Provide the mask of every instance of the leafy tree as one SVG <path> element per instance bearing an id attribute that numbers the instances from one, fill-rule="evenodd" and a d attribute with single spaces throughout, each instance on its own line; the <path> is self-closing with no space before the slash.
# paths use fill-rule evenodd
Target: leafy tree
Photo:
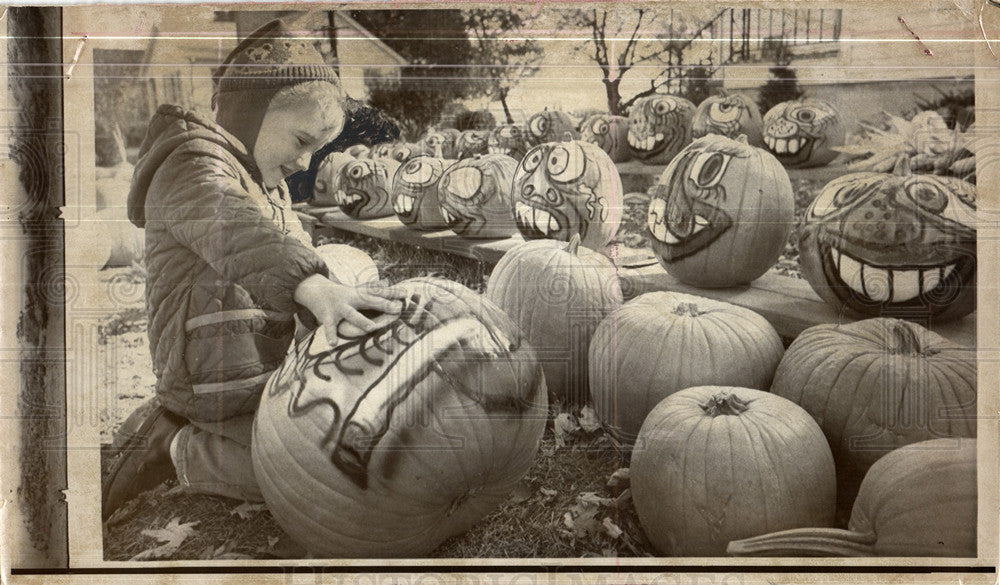
<path id="1" fill-rule="evenodd" d="M 507 8 L 477 8 L 463 11 L 465 22 L 475 49 L 476 77 L 485 82 L 485 94 L 498 100 L 503 108 L 507 123 L 515 123 L 506 100 L 510 90 L 521 80 L 534 74 L 543 56 L 542 48 L 535 40 L 512 37 L 509 33 L 521 30 L 526 25 L 526 20 L 515 7 Z"/>
<path id="2" fill-rule="evenodd" d="M 791 62 L 791 58 L 783 44 L 776 49 L 774 65 L 768 69 L 771 77 L 760 89 L 758 104 L 762 113 L 766 113 L 774 106 L 783 102 L 801 98 L 806 93 L 798 83 L 796 71 L 789 66 Z"/>

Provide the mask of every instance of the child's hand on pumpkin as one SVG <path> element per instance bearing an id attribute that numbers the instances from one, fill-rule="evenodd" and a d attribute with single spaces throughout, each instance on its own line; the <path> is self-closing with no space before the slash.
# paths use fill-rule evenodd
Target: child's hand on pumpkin
<path id="1" fill-rule="evenodd" d="M 367 309 L 381 314 L 397 315 L 401 312 L 406 291 L 399 288 L 375 283 L 356 286 L 340 284 L 317 274 L 302 281 L 295 290 L 295 301 L 307 308 L 324 328 L 328 342 L 332 345 L 336 344 L 339 333 L 347 335 L 360 334 L 371 331 L 383 324 L 382 319 L 373 320 L 361 313 Z"/>

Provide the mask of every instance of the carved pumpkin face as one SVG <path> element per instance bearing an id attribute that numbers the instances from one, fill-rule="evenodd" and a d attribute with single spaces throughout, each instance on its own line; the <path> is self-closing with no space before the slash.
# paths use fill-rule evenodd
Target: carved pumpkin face
<path id="1" fill-rule="evenodd" d="M 368 157 L 372 159 L 379 158 L 392 158 L 392 152 L 396 145 L 394 142 L 387 142 L 374 145 L 368 150 Z"/>
<path id="2" fill-rule="evenodd" d="M 749 144 L 760 147 L 764 146 L 762 135 L 762 117 L 756 105 L 745 96 L 737 94 L 728 96 L 715 96 L 707 98 L 697 107 L 692 120 L 692 138 L 699 138 L 708 134 L 718 134 L 735 139 L 741 134 L 746 136 Z"/>
<path id="3" fill-rule="evenodd" d="M 317 170 L 313 187 L 313 205 L 330 206 L 337 205 L 336 195 L 339 189 L 341 169 L 355 160 L 353 156 L 345 153 L 333 152 L 323 159 Z"/>
<path id="4" fill-rule="evenodd" d="M 902 176 L 878 173 L 856 173 L 833 180 L 822 190 L 808 210 L 799 244 L 803 274 L 819 295 L 839 309 L 846 307 L 856 314 L 906 318 L 956 318 L 975 310 L 976 280 L 976 190 L 974 186 L 957 178 L 922 175 Z"/>
<path id="5" fill-rule="evenodd" d="M 490 131 L 486 130 L 468 130 L 461 133 L 456 143 L 456 159 L 470 158 L 478 154 L 486 154 L 488 150 Z"/>
<path id="6" fill-rule="evenodd" d="M 371 149 L 367 146 L 363 144 L 357 144 L 347 148 L 344 152 L 350 155 L 355 158 L 368 158 Z"/>
<path id="7" fill-rule="evenodd" d="M 620 116 L 613 116 L 609 114 L 598 114 L 588 118 L 581 126 L 580 132 L 581 140 L 597 144 L 602 150 L 608 154 L 613 162 L 620 162 L 629 160 L 630 154 L 627 143 L 627 139 L 629 124 L 627 118 Z"/>
<path id="8" fill-rule="evenodd" d="M 427 133 L 422 141 L 423 150 L 423 154 L 439 158 L 452 159 L 456 159 L 456 142 L 460 133 L 458 130 L 450 129 L 433 130 Z"/>
<path id="9" fill-rule="evenodd" d="M 419 229 L 433 230 L 446 229 L 448 225 L 441 213 L 439 205 L 438 182 L 444 171 L 453 161 L 420 155 L 414 157 L 403 163 L 394 176 L 392 192 L 392 204 L 397 216 L 403 223 Z"/>
<path id="10" fill-rule="evenodd" d="M 394 145 L 391 150 L 390 157 L 400 163 L 402 163 L 415 156 L 421 154 L 422 150 L 421 145 L 410 143 L 401 142 Z"/>
<path id="11" fill-rule="evenodd" d="M 491 133 L 488 140 L 488 150 L 489 154 L 504 154 L 514 158 L 517 162 L 522 158 L 529 147 L 526 137 L 520 126 L 513 124 L 506 124 L 497 127 Z"/>
<path id="12" fill-rule="evenodd" d="M 696 107 L 690 101 L 680 97 L 665 95 L 654 95 L 637 100 L 630 109 L 629 118 L 628 143 L 633 157 L 643 162 L 651 164 L 664 164 L 669 162 L 677 153 L 691 142 L 691 120 Z"/>
<path id="13" fill-rule="evenodd" d="M 606 153 L 595 144 L 581 141 L 545 143 L 529 151 L 518 166 L 513 182 L 514 216 L 518 227 L 525 239 L 539 239 L 544 238 L 567 241 L 575 234 L 580 235 L 582 245 L 593 250 L 601 249 L 612 240 L 618 229 L 623 205 L 621 180 L 616 168 Z"/>
<path id="14" fill-rule="evenodd" d="M 648 227 L 652 248 L 668 272 L 683 282 L 697 286 L 716 287 L 744 284 L 759 277 L 776 262 L 785 245 L 793 220 L 794 198 L 790 180 L 778 161 L 765 151 L 718 135 L 708 135 L 697 140 L 679 154 L 666 169 L 654 187 L 648 213 Z"/>
<path id="15" fill-rule="evenodd" d="M 382 159 L 361 159 L 345 165 L 341 171 L 339 188 L 337 196 L 338 203 L 345 214 L 356 219 L 368 219 L 393 215 L 389 194 L 393 177 L 400 164 L 393 159 L 385 158 Z"/>
<path id="16" fill-rule="evenodd" d="M 499 154 L 489 154 L 473 158 L 461 160 L 446 169 L 438 184 L 438 189 L 441 211 L 450 228 L 459 235 L 471 238 L 506 238 L 516 233 L 512 210 L 513 206 L 511 186 L 517 163 L 512 157 Z"/>
<path id="17" fill-rule="evenodd" d="M 839 154 L 831 148 L 842 146 L 845 140 L 845 129 L 839 113 L 829 104 L 820 100 L 806 99 L 789 101 L 778 104 L 766 113 L 763 119 L 764 128 L 763 137 L 766 147 L 785 167 L 796 168 L 822 166 L 833 160 Z"/>
<path id="18" fill-rule="evenodd" d="M 531 145 L 537 145 L 548 142 L 574 140 L 580 137 L 571 118 L 563 112 L 556 110 L 545 110 L 534 115 L 527 121 L 528 140 Z"/>

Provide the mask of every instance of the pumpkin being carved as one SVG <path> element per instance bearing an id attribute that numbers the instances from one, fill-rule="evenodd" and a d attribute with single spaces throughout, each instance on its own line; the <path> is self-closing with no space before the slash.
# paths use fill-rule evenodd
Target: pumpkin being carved
<path id="1" fill-rule="evenodd" d="M 958 318 L 976 310 L 976 186 L 956 178 L 921 175 L 902 176 L 877 173 L 855 173 L 838 178 L 827 184 L 808 209 L 799 241 L 800 259 L 803 275 L 820 297 L 839 310 L 847 309 L 854 315 L 943 320 Z"/>
<path id="2" fill-rule="evenodd" d="M 506 238 L 518 232 L 513 217 L 513 203 L 511 190 L 512 180 L 518 163 L 509 156 L 500 154 L 488 154 L 458 161 L 446 169 L 438 183 L 439 202 L 442 214 L 451 229 L 457 234 L 469 238 Z"/>
<path id="3" fill-rule="evenodd" d="M 648 225 L 651 247 L 668 273 L 685 283 L 703 287 L 721 287 L 745 284 L 763 275 L 780 257 L 793 224 L 794 212 L 794 196 L 788 174 L 773 156 L 742 141 L 710 134 L 695 141 L 681 152 L 667 167 L 653 188 L 648 211 Z"/>
<path id="4" fill-rule="evenodd" d="M 594 143 L 607 153 L 613 162 L 622 162 L 631 159 L 631 154 L 628 148 L 627 138 L 629 125 L 626 117 L 607 114 L 597 114 L 586 119 L 581 126 L 580 133 L 580 140 Z"/>
<path id="5" fill-rule="evenodd" d="M 977 541 L 978 503 L 976 439 L 934 439 L 902 447 L 880 458 L 866 474 L 853 509 L 847 530 L 824 528 L 793 529 L 731 542 L 726 551 L 731 555 L 744 556 L 919 557 L 977 557 Z"/>
<path id="6" fill-rule="evenodd" d="M 604 317 L 622 304 L 623 300 L 615 265 L 606 256 L 580 246 L 579 236 L 574 236 L 568 244 L 551 240 L 538 240 L 520 244 L 505 253 L 490 275 L 485 295 L 514 320 L 532 346 L 546 358 L 542 363 L 549 390 L 563 402 L 580 406 L 588 403 L 588 350 L 593 332 Z"/>
<path id="7" fill-rule="evenodd" d="M 707 98 L 699 104 L 693 116 L 692 123 L 692 136 L 696 139 L 709 134 L 717 134 L 735 139 L 741 135 L 745 135 L 749 144 L 758 147 L 764 147 L 762 132 L 762 118 L 758 108 L 751 100 L 740 94 L 723 96 L 714 96 Z"/>
<path id="8" fill-rule="evenodd" d="M 784 165 L 789 168 L 815 167 L 825 165 L 837 157 L 839 153 L 833 148 L 843 146 L 846 136 L 844 124 L 838 111 L 829 103 L 813 99 L 803 99 L 779 103 L 765 114 L 763 120 L 763 137 L 766 147 Z"/>
<path id="9" fill-rule="evenodd" d="M 837 461 L 838 477 L 838 508 L 844 518 L 849 513 L 860 482 L 871 465 L 886 453 L 908 444 L 940 437 L 976 437 L 976 350 L 959 346 L 916 324 L 896 319 L 875 318 L 842 325 L 817 325 L 803 331 L 790 345 L 775 374 L 771 391 L 800 405 L 817 420 L 827 437 Z"/>
<path id="10" fill-rule="evenodd" d="M 633 158 L 647 164 L 667 164 L 679 152 L 691 142 L 691 122 L 695 109 L 694 104 L 685 98 L 667 95 L 654 95 L 639 99 L 629 109 L 629 127 L 627 140 Z"/>
<path id="11" fill-rule="evenodd" d="M 390 216 L 394 214 L 389 193 L 394 175 L 399 166 L 398 162 L 391 158 L 376 158 L 374 159 L 359 159 L 344 166 L 341 171 L 336 201 L 345 214 L 355 219 L 369 219 Z"/>
<path id="12" fill-rule="evenodd" d="M 527 137 L 521 127 L 515 124 L 504 124 L 493 129 L 489 136 L 487 149 L 489 154 L 503 154 L 509 156 L 519 162 L 526 152 L 530 147 Z"/>
<path id="13" fill-rule="evenodd" d="M 446 539 L 465 531 L 505 501 L 532 464 L 545 426 L 547 402 L 544 378 L 533 350 L 505 314 L 473 291 L 444 280 L 421 278 L 399 283 L 412 294 L 401 315 L 376 316 L 377 330 L 356 337 L 343 333 L 332 348 L 321 328 L 294 345 L 281 368 L 269 379 L 256 414 L 251 451 L 256 475 L 269 510 L 284 530 L 315 556 L 357 558 L 424 556 Z"/>
<path id="14" fill-rule="evenodd" d="M 734 387 L 700 386 L 679 391 L 660 402 L 643 423 L 630 463 L 631 488 L 637 515 L 649 540 L 662 554 L 680 556 L 722 556 L 731 540 L 783 529 L 833 525 L 835 492 L 834 463 L 824 436 L 808 413 L 785 399 L 759 390 Z"/>
<path id="15" fill-rule="evenodd" d="M 556 110 L 545 110 L 532 116 L 527 120 L 528 142 L 533 146 L 549 142 L 574 140 L 580 138 L 572 119 L 566 113 Z"/>
<path id="16" fill-rule="evenodd" d="M 446 168 L 454 162 L 427 156 L 421 155 L 410 159 L 399 168 L 394 177 L 392 191 L 393 208 L 401 222 L 414 228 L 422 230 L 436 230 L 447 229 L 448 225 L 441 213 L 439 204 L 438 183 Z"/>
<path id="17" fill-rule="evenodd" d="M 606 153 L 595 144 L 581 141 L 544 143 L 529 151 L 518 166 L 513 179 L 514 217 L 521 234 L 527 239 L 551 239 L 567 241 L 574 235 L 580 235 L 582 245 L 593 250 L 600 250 L 613 239 L 620 225 L 623 205 L 622 183 L 617 169 Z"/>
<path id="18" fill-rule="evenodd" d="M 631 444 L 643 421 L 656 404 L 665 397 L 687 387 L 701 385 L 730 385 L 767 390 L 784 350 L 779 336 L 767 320 L 753 311 L 724 302 L 680 293 L 649 292 L 627 302 L 602 321 L 593 334 L 589 351 L 590 383 L 594 409 L 610 435 L 623 444 Z"/>

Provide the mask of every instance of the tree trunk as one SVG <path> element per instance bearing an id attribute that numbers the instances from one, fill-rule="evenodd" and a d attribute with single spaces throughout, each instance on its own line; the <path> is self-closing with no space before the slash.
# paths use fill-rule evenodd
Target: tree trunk
<path id="1" fill-rule="evenodd" d="M 621 101 L 619 88 L 621 80 L 620 76 L 619 78 L 613 80 L 605 79 L 602 80 L 605 86 L 608 104 L 608 108 L 611 115 L 619 115 L 619 106 Z"/>
<path id="2" fill-rule="evenodd" d="M 508 106 L 506 99 L 508 92 L 507 90 L 501 90 L 499 96 L 499 100 L 501 103 L 506 119 L 506 123 L 510 124 L 514 124 L 514 120 Z"/>

